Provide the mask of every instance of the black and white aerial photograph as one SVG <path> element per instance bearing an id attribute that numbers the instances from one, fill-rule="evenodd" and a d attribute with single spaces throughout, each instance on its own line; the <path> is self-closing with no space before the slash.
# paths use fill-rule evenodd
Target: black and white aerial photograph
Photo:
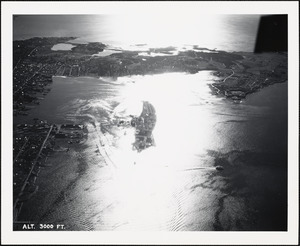
<path id="1" fill-rule="evenodd" d="M 96 240 L 84 242 L 166 243 L 166 237 L 159 241 L 156 237 L 133 239 L 144 233 L 172 233 L 179 238 L 180 233 L 194 232 L 192 241 L 169 241 L 186 244 L 203 243 L 201 233 L 206 233 L 204 244 L 234 243 L 235 234 L 229 239 L 222 241 L 218 233 L 266 233 L 271 244 L 297 242 L 298 210 L 298 138 L 297 117 L 299 79 L 298 2 L 247 2 L 136 2 L 36 2 L 7 2 L 1 7 L 6 7 L 6 19 L 7 38 L 2 33 L 2 43 L 9 46 L 2 56 L 10 59 L 1 62 L 6 77 L 1 79 L 2 102 L 10 111 L 2 110 L 2 142 L 6 147 L 2 151 L 1 172 L 7 182 L 2 185 L 2 192 L 11 196 L 3 212 L 10 218 L 2 227 L 11 234 L 47 235 L 49 242 L 72 242 L 72 232 L 96 232 Z M 115 241 L 118 233 L 132 238 Z M 257 244 L 269 242 L 249 237 Z M 106 231 L 115 233 L 108 242 Z M 57 240 L 65 234 L 69 235 L 69 240 Z M 82 243 L 84 235 L 77 242 L 74 235 L 73 243 Z M 242 244 L 247 237 L 242 236 L 238 241 Z M 293 235 L 291 241 L 280 239 Z M 9 242 L 20 242 L 15 238 Z"/>

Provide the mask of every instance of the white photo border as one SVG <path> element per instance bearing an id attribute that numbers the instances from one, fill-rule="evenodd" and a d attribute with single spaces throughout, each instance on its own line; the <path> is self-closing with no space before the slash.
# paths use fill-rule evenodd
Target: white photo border
<path id="1" fill-rule="evenodd" d="M 291 245 L 298 244 L 299 220 L 299 159 L 298 155 L 299 143 L 299 22 L 299 1 L 243 1 L 179 2 L 93 2 L 78 1 L 74 2 L 24 2 L 1 2 L 1 71 L 1 103 L 1 130 L 2 134 L 1 141 L 1 209 L 2 213 L 1 224 L 2 244 L 162 244 L 191 245 L 195 244 L 214 245 L 237 245 L 241 244 L 258 245 Z M 169 10 L 184 13 L 193 12 L 219 14 L 288 14 L 288 127 L 288 232 L 137 232 L 104 232 L 100 231 L 86 232 L 49 232 L 37 231 L 27 232 L 13 231 L 12 206 L 12 103 L 12 73 L 13 15 L 18 14 L 115 14 L 158 11 L 166 14 Z"/>

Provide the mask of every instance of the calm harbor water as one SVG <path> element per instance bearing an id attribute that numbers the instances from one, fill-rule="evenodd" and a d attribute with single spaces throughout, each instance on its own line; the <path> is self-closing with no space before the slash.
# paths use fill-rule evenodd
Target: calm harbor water
<path id="1" fill-rule="evenodd" d="M 14 123 L 32 123 L 33 118 L 45 119 L 50 123 L 86 123 L 90 134 L 86 143 L 66 153 L 56 153 L 49 157 L 49 167 L 42 172 L 37 180 L 39 191 L 23 208 L 19 220 L 58 223 L 66 225 L 67 230 L 166 230 L 199 231 L 261 231 L 287 231 L 287 83 L 275 84 L 249 96 L 239 105 L 212 94 L 208 85 L 216 79 L 211 71 L 203 71 L 196 74 L 174 73 L 140 76 L 130 76 L 115 78 L 99 78 L 80 77 L 76 78 L 54 77 L 49 94 L 26 116 L 14 117 Z M 78 38 L 74 43 L 97 41 L 116 47 L 144 51 L 145 47 L 156 47 L 197 45 L 201 47 L 229 51 L 253 51 L 260 15 L 208 15 L 194 16 L 184 15 L 182 19 L 175 15 L 153 17 L 139 14 L 134 16 L 122 15 L 55 15 L 15 16 L 13 26 L 14 40 L 36 37 L 73 36 Z M 142 101 L 149 101 L 155 108 L 157 119 L 153 134 L 156 145 L 136 154 L 131 148 L 133 132 L 129 130 L 117 139 L 107 133 L 105 137 L 110 147 L 105 150 L 117 168 L 105 164 L 105 159 L 98 154 L 97 147 L 101 134 L 99 126 L 108 122 L 114 113 L 140 115 Z M 224 171 L 216 171 L 215 166 L 221 166 Z M 114 141 L 119 141 L 119 145 L 113 146 Z M 66 49 L 72 46 L 61 44 Z"/>
<path id="2" fill-rule="evenodd" d="M 121 77 L 116 79 L 108 78 L 71 78 L 55 77 L 52 89 L 40 105 L 31 111 L 31 115 L 18 118 L 23 123 L 35 117 L 57 123 L 74 122 L 99 124 L 107 122 L 108 118 L 121 107 L 124 114 L 139 114 L 142 99 L 152 103 L 157 113 L 157 123 L 153 133 L 156 145 L 138 154 L 130 149 L 130 132 L 122 137 L 125 144 L 118 148 L 113 148 L 110 156 L 119 168 L 114 171 L 113 178 L 107 179 L 111 172 L 110 168 L 102 166 L 103 160 L 91 159 L 95 149 L 94 138 L 98 137 L 90 128 L 89 141 L 84 147 L 81 154 L 84 158 L 86 165 L 84 174 L 72 187 L 64 192 L 68 198 L 69 203 L 53 204 L 50 215 L 42 218 L 49 221 L 63 221 L 70 230 L 286 230 L 286 201 L 287 101 L 287 83 L 273 85 L 247 97 L 241 104 L 235 104 L 230 101 L 211 94 L 208 84 L 213 82 L 215 78 L 209 70 L 195 74 L 171 73 L 156 75 Z M 224 166 L 224 171 L 218 172 L 213 168 L 218 165 Z M 65 175 L 69 176 L 72 169 L 65 169 Z M 65 161 L 64 168 L 74 166 Z M 78 215 L 75 222 L 74 214 Z M 54 179 L 58 174 L 52 174 Z"/>
<path id="3" fill-rule="evenodd" d="M 196 74 L 171 73 L 156 75 L 122 77 L 117 79 L 104 78 L 100 79 L 87 77 L 72 78 L 54 77 L 52 89 L 39 106 L 31 109 L 29 116 L 17 116 L 14 123 L 29 122 L 36 117 L 58 123 L 81 121 L 81 117 L 85 115 L 92 115 L 100 122 L 107 121 L 109 116 L 113 112 L 115 105 L 124 104 L 128 109 L 128 116 L 132 111 L 139 115 L 140 102 L 144 100 L 151 102 L 157 110 L 158 122 L 154 132 L 158 139 L 163 136 L 162 143 L 168 145 L 178 143 L 169 141 L 169 138 L 178 138 L 184 145 L 188 149 L 195 147 L 199 150 L 204 141 L 206 149 L 210 147 L 224 150 L 250 148 L 271 148 L 285 141 L 268 141 L 281 134 L 286 134 L 287 104 L 287 84 L 275 84 L 247 97 L 241 104 L 235 104 L 228 100 L 212 95 L 208 84 L 214 82 L 215 77 L 208 71 L 203 71 Z M 216 131 L 219 127 L 223 128 L 222 132 Z M 228 142 L 228 138 L 234 140 Z M 171 132 L 175 132 L 177 137 Z"/>

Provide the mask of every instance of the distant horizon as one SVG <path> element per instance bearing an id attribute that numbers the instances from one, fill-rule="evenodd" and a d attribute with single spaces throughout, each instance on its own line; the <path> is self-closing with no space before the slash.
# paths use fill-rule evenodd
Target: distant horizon
<path id="1" fill-rule="evenodd" d="M 204 48 L 231 51 L 253 51 L 259 22 L 260 15 L 201 15 L 184 16 L 184 19 L 180 19 L 175 15 L 168 15 L 168 17 L 161 15 L 157 16 L 136 14 L 138 15 L 123 15 L 13 15 L 13 40 L 23 40 L 35 37 L 77 37 L 76 42 L 80 43 L 95 42 L 99 42 L 116 47 L 128 47 L 134 45 L 144 44 L 150 47 L 159 47 L 193 45 L 197 45 Z"/>

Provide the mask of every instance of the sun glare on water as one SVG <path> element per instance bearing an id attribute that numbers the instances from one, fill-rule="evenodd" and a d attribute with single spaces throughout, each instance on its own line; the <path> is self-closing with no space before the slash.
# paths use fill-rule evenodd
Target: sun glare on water
<path id="1" fill-rule="evenodd" d="M 204 151 L 208 142 L 211 116 L 209 110 L 202 110 L 208 107 L 207 103 L 211 100 L 212 96 L 209 88 L 207 84 L 214 78 L 209 71 L 196 74 L 174 73 L 169 73 L 154 75 L 128 77 L 128 80 L 134 80 L 136 83 L 131 83 L 124 87 L 121 93 L 123 100 L 115 109 L 115 114 L 123 116 L 133 115 L 140 116 L 142 109 L 142 102 L 147 101 L 152 104 L 155 109 L 157 118 L 155 127 L 153 131 L 155 146 L 145 150 L 138 154 L 134 162 L 144 165 L 155 166 L 162 166 L 167 165 L 172 166 L 181 165 L 182 161 L 192 153 Z M 126 159 L 129 155 L 127 155 L 134 137 L 134 132 L 127 131 L 127 135 L 123 137 L 124 158 Z M 201 105 L 201 111 L 198 111 L 199 105 Z M 173 156 L 176 152 L 176 157 Z"/>
<path id="2" fill-rule="evenodd" d="M 108 223 L 122 220 L 127 221 L 117 229 L 133 229 L 150 230 L 163 229 L 172 230 L 172 224 L 178 208 L 176 201 L 177 187 L 186 181 L 177 179 L 178 170 L 194 167 L 200 164 L 195 161 L 195 153 L 204 152 L 210 140 L 210 116 L 208 111 L 197 111 L 199 106 L 210 100 L 211 95 L 207 83 L 214 78 L 209 71 L 196 74 L 170 73 L 155 75 L 126 77 L 131 81 L 135 81 L 122 88 L 121 96 L 124 100 L 115 108 L 115 113 L 122 116 L 132 113 L 139 116 L 142 109 L 142 102 L 147 101 L 155 107 L 157 119 L 153 134 L 155 145 L 138 152 L 132 149 L 135 133 L 134 129 L 127 129 L 125 134 L 120 139 L 115 155 L 111 156 L 118 168 L 114 172 L 113 184 L 107 192 L 114 194 L 120 206 L 116 207 L 110 215 Z"/>
<path id="3" fill-rule="evenodd" d="M 209 44 L 209 46 L 213 46 L 216 42 L 219 34 L 218 31 L 221 30 L 222 17 L 218 16 L 207 15 L 197 16 L 184 13 L 179 14 L 177 13 L 167 13 L 163 14 L 159 13 L 154 15 L 145 14 L 125 15 L 119 15 L 107 19 L 107 25 L 110 29 L 114 40 L 122 40 L 123 43 L 128 44 L 146 44 L 152 47 L 164 47 L 172 45 L 177 46 L 188 44 L 198 44 L 200 39 L 202 44 Z"/>

